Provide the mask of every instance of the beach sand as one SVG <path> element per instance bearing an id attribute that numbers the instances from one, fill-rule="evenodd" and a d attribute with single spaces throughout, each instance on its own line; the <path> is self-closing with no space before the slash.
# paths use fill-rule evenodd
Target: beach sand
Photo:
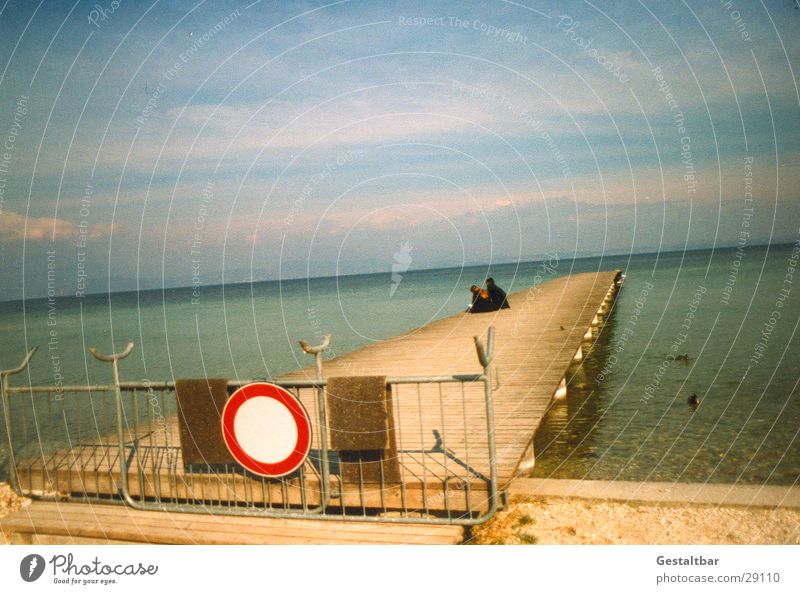
<path id="1" fill-rule="evenodd" d="M 664 503 L 629 503 L 571 498 L 531 498 L 517 497 L 512 499 L 510 507 L 498 513 L 487 523 L 473 529 L 472 544 L 800 544 L 800 510 L 784 508 L 772 509 L 748 507 Z"/>
<path id="2" fill-rule="evenodd" d="M 25 498 L 19 497 L 11 488 L 7 483 L 0 482 L 0 517 L 7 515 L 9 513 L 20 510 L 23 506 L 28 504 L 30 500 Z M 0 532 L 0 544 L 8 544 L 8 541 L 2 532 Z"/>

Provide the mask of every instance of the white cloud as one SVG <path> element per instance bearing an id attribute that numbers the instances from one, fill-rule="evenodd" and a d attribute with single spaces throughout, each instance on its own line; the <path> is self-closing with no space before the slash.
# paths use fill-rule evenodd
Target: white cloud
<path id="1" fill-rule="evenodd" d="M 10 211 L 5 211 L 0 216 L 0 238 L 4 241 L 19 241 L 24 239 L 30 241 L 53 240 L 51 241 L 74 240 L 78 237 L 79 231 L 77 225 L 64 219 L 43 217 L 29 217 Z M 86 228 L 86 239 L 95 240 L 110 235 L 118 225 L 96 224 Z"/>

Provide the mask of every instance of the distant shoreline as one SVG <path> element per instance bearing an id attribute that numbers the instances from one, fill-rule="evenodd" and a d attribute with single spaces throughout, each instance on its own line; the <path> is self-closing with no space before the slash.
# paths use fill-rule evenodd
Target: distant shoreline
<path id="1" fill-rule="evenodd" d="M 267 278 L 202 285 L 205 290 L 211 289 L 228 288 L 265 283 L 284 283 L 342 278 L 350 278 L 376 276 L 391 274 L 391 270 L 373 272 L 343 273 L 338 275 L 306 276 L 290 277 L 274 279 Z M 672 249 L 660 251 L 604 253 L 593 255 L 574 256 L 567 254 L 557 253 L 558 257 L 568 261 L 578 261 L 602 258 L 636 257 L 652 255 L 662 256 L 679 253 L 711 252 L 737 249 L 737 244 L 687 249 Z M 421 273 L 480 267 L 535 264 L 547 260 L 543 259 L 499 261 L 492 263 L 473 263 L 460 266 L 446 266 L 429 268 L 409 269 L 407 273 Z M 111 291 L 86 292 L 82 298 L 110 295 L 143 294 L 141 293 L 187 290 L 192 290 L 192 284 L 182 284 L 138 289 L 127 289 Z M 47 297 L 38 296 L 0 300 L 0 305 L 37 301 L 47 299 Z M 751 244 L 747 248 L 776 248 L 793 245 L 793 240 L 779 243 Z M 75 298 L 73 293 L 56 294 L 56 298 Z"/>

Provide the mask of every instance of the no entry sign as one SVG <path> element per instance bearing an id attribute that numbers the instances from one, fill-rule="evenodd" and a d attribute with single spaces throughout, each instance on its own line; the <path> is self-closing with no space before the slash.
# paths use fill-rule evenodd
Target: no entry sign
<path id="1" fill-rule="evenodd" d="M 281 387 L 267 383 L 254 383 L 239 388 L 226 403 L 221 418 L 223 437 L 231 454 L 247 470 L 264 477 L 280 477 L 291 473 L 301 466 L 309 453 L 311 442 L 311 425 L 305 409 L 293 395 Z"/>

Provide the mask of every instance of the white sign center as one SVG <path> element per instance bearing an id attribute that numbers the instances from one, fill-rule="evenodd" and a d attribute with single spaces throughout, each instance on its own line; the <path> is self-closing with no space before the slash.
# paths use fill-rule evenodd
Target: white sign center
<path id="1" fill-rule="evenodd" d="M 283 404 L 271 397 L 255 397 L 247 400 L 237 411 L 234 422 L 234 429 L 237 440 L 244 451 L 251 457 L 261 462 L 270 464 L 283 461 L 294 451 L 298 440 L 298 433 L 296 424 L 290 410 Z"/>

